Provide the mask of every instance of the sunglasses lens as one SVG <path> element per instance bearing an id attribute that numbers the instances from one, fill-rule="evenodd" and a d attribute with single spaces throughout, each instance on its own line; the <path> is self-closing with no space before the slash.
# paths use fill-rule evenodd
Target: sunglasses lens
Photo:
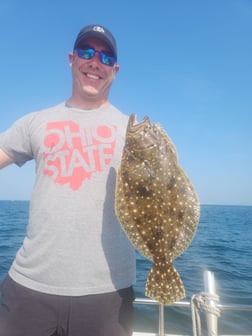
<path id="1" fill-rule="evenodd" d="M 95 50 L 90 48 L 88 49 L 77 49 L 78 56 L 81 58 L 86 59 L 92 59 L 90 58 L 94 57 L 95 53 Z"/>
<path id="2" fill-rule="evenodd" d="M 113 66 L 116 62 L 116 58 L 113 56 L 105 54 L 107 53 L 101 52 L 100 53 L 100 59 L 102 63 L 106 65 Z"/>

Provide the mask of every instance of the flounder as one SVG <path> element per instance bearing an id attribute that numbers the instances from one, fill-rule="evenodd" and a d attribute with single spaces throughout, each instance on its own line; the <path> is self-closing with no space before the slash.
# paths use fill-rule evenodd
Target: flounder
<path id="1" fill-rule="evenodd" d="M 153 262 L 146 284 L 145 294 L 163 304 L 171 304 L 185 297 L 185 290 L 181 279 L 172 263 L 190 244 L 198 225 L 200 214 L 200 206 L 197 194 L 191 182 L 179 164 L 175 147 L 171 140 L 163 129 L 157 125 L 152 123 L 148 117 L 144 118 L 142 122 L 136 124 L 136 117 L 133 113 L 129 119 L 126 134 L 125 144 L 117 176 L 115 198 L 115 211 L 118 219 L 123 229 L 132 243 L 138 251 Z"/>

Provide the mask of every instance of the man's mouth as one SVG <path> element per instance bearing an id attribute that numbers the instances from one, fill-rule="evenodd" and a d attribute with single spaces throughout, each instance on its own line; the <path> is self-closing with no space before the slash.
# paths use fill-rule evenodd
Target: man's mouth
<path id="1" fill-rule="evenodd" d="M 92 79 L 97 80 L 101 79 L 101 77 L 97 75 L 88 73 L 84 73 L 88 78 Z"/>

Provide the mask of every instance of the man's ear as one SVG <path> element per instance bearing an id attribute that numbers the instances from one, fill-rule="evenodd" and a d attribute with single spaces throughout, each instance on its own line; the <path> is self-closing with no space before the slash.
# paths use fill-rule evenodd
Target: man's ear
<path id="1" fill-rule="evenodd" d="M 118 72 L 120 68 L 120 65 L 116 63 L 114 66 L 114 74 L 116 75 Z"/>
<path id="2" fill-rule="evenodd" d="M 70 52 L 69 53 L 68 55 L 69 63 L 70 66 L 71 68 L 74 60 L 74 53 Z"/>

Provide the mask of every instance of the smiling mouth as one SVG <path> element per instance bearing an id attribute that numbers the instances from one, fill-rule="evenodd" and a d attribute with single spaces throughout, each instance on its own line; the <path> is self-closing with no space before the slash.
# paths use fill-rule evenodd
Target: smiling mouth
<path id="1" fill-rule="evenodd" d="M 97 75 L 88 73 L 84 73 L 86 77 L 87 77 L 91 79 L 97 80 L 101 79 L 101 77 Z"/>

